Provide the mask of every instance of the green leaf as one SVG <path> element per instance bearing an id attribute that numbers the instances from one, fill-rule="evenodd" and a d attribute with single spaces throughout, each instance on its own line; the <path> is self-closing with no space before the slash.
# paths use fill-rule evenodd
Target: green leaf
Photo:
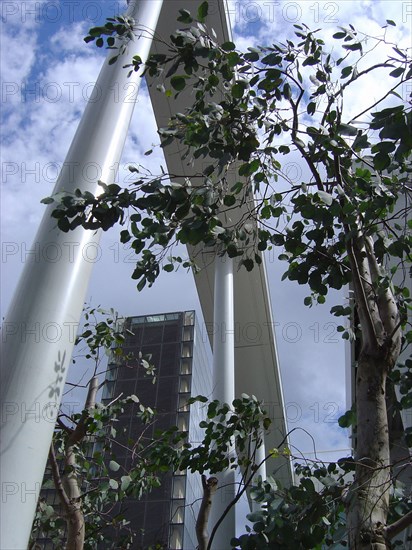
<path id="1" fill-rule="evenodd" d="M 286 83 L 283 88 L 283 94 L 286 99 L 290 99 L 291 97 L 291 88 L 289 84 L 287 83 Z"/>
<path id="2" fill-rule="evenodd" d="M 59 219 L 58 220 L 57 224 L 59 229 L 64 232 L 68 232 L 70 229 L 70 223 L 68 219 L 64 217 L 63 217 Z"/>
<path id="3" fill-rule="evenodd" d="M 304 301 L 304 305 L 309 307 L 312 306 L 313 302 L 313 301 L 311 296 L 307 296 L 309 297 L 305 297 Z"/>
<path id="4" fill-rule="evenodd" d="M 324 191 L 318 191 L 317 194 L 321 200 L 323 202 L 327 205 L 329 206 L 332 204 L 333 200 L 333 198 L 331 194 Z"/>
<path id="5" fill-rule="evenodd" d="M 236 99 L 241 99 L 243 96 L 246 86 L 244 83 L 236 82 L 232 87 L 232 97 Z"/>
<path id="6" fill-rule="evenodd" d="M 239 171 L 239 175 L 244 176 L 250 176 L 260 168 L 260 162 L 258 159 L 254 159 L 249 163 L 244 164 L 240 166 Z"/>
<path id="7" fill-rule="evenodd" d="M 176 75 L 172 77 L 170 82 L 171 82 L 172 87 L 177 91 L 181 91 L 185 88 L 186 84 L 186 77 L 184 76 L 180 76 Z"/>
<path id="8" fill-rule="evenodd" d="M 263 64 L 266 64 L 272 66 L 280 65 L 282 62 L 282 58 L 279 54 L 275 53 L 272 53 L 266 56 L 261 60 Z"/>
<path id="9" fill-rule="evenodd" d="M 174 268 L 173 264 L 167 264 L 163 266 L 163 270 L 167 272 L 173 272 L 174 270 Z"/>
<path id="10" fill-rule="evenodd" d="M 386 22 L 387 24 L 392 26 L 396 26 L 396 24 L 393 20 L 387 19 Z"/>
<path id="11" fill-rule="evenodd" d="M 113 490 L 117 490 L 119 486 L 118 482 L 114 479 L 110 479 L 109 481 L 109 485 Z"/>
<path id="12" fill-rule="evenodd" d="M 142 291 L 146 284 L 146 278 L 142 278 L 144 279 L 141 279 L 137 285 L 137 289 L 139 292 Z"/>
<path id="13" fill-rule="evenodd" d="M 204 22 L 204 21 L 208 14 L 208 3 L 209 2 L 205 1 L 199 6 L 197 13 L 197 18 L 200 22 Z"/>
<path id="14" fill-rule="evenodd" d="M 401 67 L 395 69 L 389 73 L 389 76 L 395 77 L 399 77 L 400 76 L 405 72 L 405 68 Z"/>
<path id="15" fill-rule="evenodd" d="M 378 152 L 373 158 L 373 162 L 375 169 L 380 171 L 385 169 L 390 165 L 391 161 L 391 160 L 388 154 L 384 152 Z"/>
<path id="16" fill-rule="evenodd" d="M 345 428 L 349 428 L 350 426 L 354 426 L 356 423 L 356 413 L 352 410 L 348 410 L 350 411 L 345 412 L 345 414 L 338 419 L 338 423 L 340 427 Z"/>
<path id="17" fill-rule="evenodd" d="M 400 257 L 398 258 L 403 258 L 404 253 L 405 251 L 405 247 L 404 243 L 400 240 L 396 240 L 391 243 L 388 247 L 388 251 L 391 256 Z"/>
<path id="18" fill-rule="evenodd" d="M 217 86 L 219 83 L 219 79 L 217 75 L 213 74 L 212 74 L 208 77 L 208 81 L 211 86 Z"/>
<path id="19" fill-rule="evenodd" d="M 346 66 L 348 67 L 344 67 L 341 72 L 341 78 L 343 79 L 348 77 L 352 74 L 353 68 L 352 66 Z"/>
<path id="20" fill-rule="evenodd" d="M 248 272 L 252 271 L 254 266 L 254 261 L 251 259 L 246 258 L 240 263 L 243 264 Z"/>
<path id="21" fill-rule="evenodd" d="M 236 202 L 236 197 L 233 195 L 226 195 L 224 198 L 224 204 L 229 207 L 233 206 Z"/>
<path id="22" fill-rule="evenodd" d="M 128 230 L 122 230 L 120 234 L 120 242 L 122 243 L 126 243 L 131 240 L 131 236 Z"/>
<path id="23" fill-rule="evenodd" d="M 132 479 L 131 477 L 127 475 L 128 476 L 122 476 L 121 479 L 121 489 L 122 491 L 126 491 L 132 481 Z"/>
<path id="24" fill-rule="evenodd" d="M 357 42 L 353 44 L 344 44 L 342 47 L 345 49 L 352 51 L 360 50 L 362 53 L 362 46 L 360 42 Z"/>
<path id="25" fill-rule="evenodd" d="M 257 50 L 253 50 L 250 48 L 247 49 L 252 50 L 243 56 L 245 60 L 251 62 L 255 62 L 259 60 L 260 56 L 258 51 Z"/>
<path id="26" fill-rule="evenodd" d="M 227 41 L 221 45 L 221 48 L 225 51 L 230 51 L 235 50 L 236 47 L 234 43 L 230 41 Z"/>
<path id="27" fill-rule="evenodd" d="M 396 146 L 393 142 L 383 141 L 378 143 L 371 148 L 371 152 L 374 153 L 382 152 L 385 153 L 390 153 L 394 151 L 396 147 Z"/>
<path id="28" fill-rule="evenodd" d="M 352 136 L 356 136 L 358 132 L 357 128 L 351 125 L 345 124 L 340 124 L 337 129 L 338 131 L 341 135 Z"/>
<path id="29" fill-rule="evenodd" d="M 189 24 L 193 22 L 193 19 L 189 11 L 185 9 L 180 9 L 179 11 L 180 15 L 177 19 L 177 21 L 184 23 Z"/>
<path id="30" fill-rule="evenodd" d="M 109 463 L 109 469 L 115 472 L 119 470 L 120 466 L 116 461 L 112 460 Z"/>
<path id="31" fill-rule="evenodd" d="M 313 115 L 316 111 L 316 103 L 314 102 L 310 102 L 307 107 L 307 112 L 309 115 Z"/>

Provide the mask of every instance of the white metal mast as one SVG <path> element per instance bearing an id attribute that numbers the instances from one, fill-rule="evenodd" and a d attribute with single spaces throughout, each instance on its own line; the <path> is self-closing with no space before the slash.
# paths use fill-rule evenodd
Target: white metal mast
<path id="1" fill-rule="evenodd" d="M 215 274 L 214 279 L 214 324 L 215 330 L 213 340 L 213 398 L 231 405 L 235 397 L 235 338 L 233 260 L 227 256 L 221 257 L 216 255 L 214 263 Z M 215 494 L 210 514 L 210 520 L 208 530 L 210 535 L 212 528 L 223 515 L 228 505 L 234 498 L 236 491 L 234 470 L 227 470 L 214 475 L 218 478 L 218 490 Z M 216 532 L 212 545 L 213 550 L 222 550 L 228 547 L 230 541 L 236 534 L 235 513 L 235 507 L 233 506 L 228 513 Z M 232 453 L 236 452 L 233 448 Z"/>
<path id="2" fill-rule="evenodd" d="M 21 550 L 27 547 L 36 506 L 70 358 L 93 264 L 83 254 L 87 247 L 98 243 L 99 233 L 77 228 L 74 232 L 62 233 L 56 226 L 56 220 L 51 218 L 52 205 L 46 211 L 34 241 L 40 249 L 53 243 L 63 253 L 60 262 L 52 263 L 45 260 L 26 265 L 3 326 L 1 377 L 1 449 L 0 453 L 2 498 L 1 503 L 1 536 L 0 547 L 9 550 Z M 106 183 L 114 182 L 116 174 L 114 167 L 119 163 L 135 102 L 125 101 L 126 94 L 130 94 L 130 84 L 134 85 L 137 92 L 141 77 L 136 72 L 128 79 L 128 69 L 124 69 L 121 58 L 113 66 L 105 62 L 95 86 L 95 92 L 84 113 L 60 173 L 54 192 L 73 192 L 76 188 L 98 194 L 98 185 L 86 177 L 85 168 L 92 163 L 100 169 L 100 179 Z M 129 62 L 134 55 L 138 55 L 145 61 L 149 53 L 163 0 L 131 0 L 126 14 L 133 18 L 137 25 L 136 39 L 129 43 L 123 58 Z M 120 97 L 113 93 L 113 85 L 120 93 Z M 53 343 L 51 334 L 57 335 Z"/>

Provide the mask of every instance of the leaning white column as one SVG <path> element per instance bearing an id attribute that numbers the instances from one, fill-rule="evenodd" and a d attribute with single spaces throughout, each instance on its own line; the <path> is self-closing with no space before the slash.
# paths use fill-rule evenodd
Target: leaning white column
<path id="1" fill-rule="evenodd" d="M 26 265 L 3 327 L 1 377 L 1 451 L 0 455 L 1 477 L 1 536 L 0 547 L 9 550 L 22 550 L 27 546 L 58 409 L 91 271 L 93 264 L 88 259 L 98 247 L 99 234 L 79 228 L 75 232 L 63 233 L 56 228 L 56 220 L 50 217 L 53 205 L 46 210 L 34 243 L 40 250 L 40 261 Z M 136 72 L 128 79 L 128 70 L 122 66 L 138 54 L 144 62 L 150 52 L 152 32 L 156 27 L 163 0 L 130 1 L 127 14 L 136 21 L 136 38 L 130 42 L 124 55 L 113 66 L 105 62 L 72 143 L 57 182 L 54 193 L 62 191 L 73 192 L 76 188 L 96 194 L 99 189 L 95 181 L 91 182 L 86 169 L 91 166 L 99 168 L 99 178 L 108 184 L 114 181 L 135 102 L 130 100 L 131 85 L 137 91 L 141 77 Z M 42 252 L 50 245 L 62 255 L 57 263 L 48 262 Z"/>
<path id="2" fill-rule="evenodd" d="M 234 312 L 233 267 L 233 260 L 227 256 L 223 257 L 216 256 L 215 263 L 214 302 L 214 323 L 215 331 L 213 341 L 213 398 L 223 402 L 231 404 L 235 397 L 235 373 L 234 350 L 235 341 Z M 213 527 L 224 512 L 227 506 L 234 497 L 236 492 L 235 481 L 235 474 L 233 469 L 216 475 L 218 479 L 220 488 L 214 497 L 208 529 L 210 535 Z M 221 550 L 229 547 L 231 538 L 235 537 L 235 507 L 233 507 L 217 531 L 212 544 L 213 550 Z"/>

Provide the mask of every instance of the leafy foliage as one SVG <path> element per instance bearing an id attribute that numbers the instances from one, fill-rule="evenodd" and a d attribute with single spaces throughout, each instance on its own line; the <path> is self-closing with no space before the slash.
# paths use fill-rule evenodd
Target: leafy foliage
<path id="1" fill-rule="evenodd" d="M 142 429 L 154 421 L 154 411 L 140 402 L 138 396 L 118 397 L 106 405 L 97 402 L 94 407 L 69 415 L 59 414 L 52 444 L 62 480 L 73 474 L 81 491 L 81 507 L 85 524 L 85 548 L 94 549 L 97 543 L 111 549 L 111 539 L 116 532 L 116 547 L 126 548 L 134 541 L 135 531 L 124 517 L 120 504 L 128 497 L 138 498 L 160 485 L 162 469 L 153 468 L 147 456 L 147 446 L 151 441 L 143 435 L 136 441 L 127 441 L 117 426 L 119 416 L 133 413 L 136 425 L 141 425 Z M 111 354 L 110 368 L 122 368 L 128 361 L 138 362 L 154 378 L 154 366 L 145 358 L 125 354 L 122 347 L 125 337 L 122 325 L 113 309 L 106 311 L 101 308 L 85 307 L 83 327 L 76 339 L 76 357 L 85 360 L 91 359 L 94 363 L 93 376 L 95 376 L 101 361 L 102 351 Z M 56 501 L 58 497 L 56 482 L 52 474 L 53 468 L 49 458 L 43 489 L 38 505 L 31 535 L 31 545 L 35 545 L 37 539 L 45 537 L 52 540 L 56 548 L 64 548 L 66 535 L 66 513 L 61 503 L 57 502 L 52 506 L 48 504 L 47 491 L 52 489 Z M 117 462 L 116 455 L 119 451 L 119 441 L 135 457 L 127 472 Z M 82 426 L 82 432 L 75 442 L 75 460 L 73 464 L 67 464 L 67 457 L 73 448 L 72 434 Z"/>
<path id="2" fill-rule="evenodd" d="M 181 21 L 193 25 L 172 35 L 168 53 L 155 54 L 146 64 L 145 72 L 154 77 L 166 72 L 172 90 L 178 95 L 188 83 L 195 89 L 195 102 L 185 113 L 175 115 L 167 128 L 161 129 L 162 147 L 176 139 L 186 146 L 185 158 L 208 158 L 213 162 L 181 183 L 170 183 L 166 173 L 154 178 L 145 174 L 137 174 L 136 183 L 123 190 L 116 184 L 101 184 L 104 192 L 97 198 L 87 192 L 56 198 L 58 205 L 53 214 L 62 230 L 67 231 L 81 225 L 86 228 L 107 230 L 117 223 L 129 226 L 121 233 L 121 242 L 128 242 L 139 257 L 133 274 L 139 289 L 154 282 L 160 272 L 162 261 L 168 272 L 179 262 L 190 268 L 191 262 L 167 254 L 175 243 L 215 247 L 232 257 L 241 257 L 240 264 L 249 269 L 261 262 L 262 253 L 275 245 L 285 248 L 281 258 L 289 263 L 285 277 L 310 286 L 313 299 L 323 304 L 328 288 L 340 289 L 351 280 L 347 238 L 360 222 L 367 235 L 375 236 L 374 249 L 379 261 L 395 256 L 401 261 L 411 257 L 411 239 L 409 229 L 397 214 L 395 206 L 400 195 L 409 193 L 407 180 L 410 169 L 409 159 L 412 142 L 410 109 L 402 102 L 374 111 L 388 97 L 403 100 L 397 91 L 412 75 L 408 53 L 393 46 L 393 54 L 364 70 L 359 63 L 377 46 L 386 43 L 385 38 L 372 38 L 355 31 L 351 26 L 335 34 L 337 52 L 342 42 L 343 57 L 333 58 L 317 34 L 304 25 L 295 25 L 296 43 L 290 41 L 252 49 L 245 53 L 237 52 L 233 43 L 217 44 L 201 22 L 183 10 Z M 371 108 L 350 119 L 344 119 L 343 98 L 372 71 L 385 71 L 394 83 Z M 310 168 L 306 180 L 284 189 L 288 179 L 278 159 L 295 149 Z M 218 212 L 240 207 L 247 208 L 248 218 L 235 226 L 225 226 Z M 229 186 L 229 170 L 237 172 L 236 182 Z M 263 200 L 253 208 L 253 192 Z M 367 53 L 363 49 L 367 39 L 374 42 Z M 381 280 L 379 286 L 391 284 L 391 277 Z M 397 224 L 388 224 L 387 219 L 397 217 Z M 366 111 L 371 116 L 368 123 L 363 122 Z"/>
<path id="3" fill-rule="evenodd" d="M 248 272 L 260 264 L 266 250 L 281 246 L 280 260 L 287 265 L 284 277 L 310 287 L 305 305 L 322 304 L 329 290 L 352 284 L 353 299 L 349 305 L 333 307 L 335 316 L 349 317 L 352 329 L 339 328 L 344 338 L 358 340 L 357 404 L 339 420 L 342 427 L 358 424 L 354 477 L 347 495 L 343 494 L 342 474 L 319 491 L 312 477 L 323 483 L 323 475 L 303 469 L 300 484 L 286 491 L 270 482 L 258 484 L 254 496 L 265 504 L 258 516 L 252 516 L 253 530 L 232 543 L 239 548 L 269 548 L 271 543 L 287 544 L 287 536 L 303 548 L 320 548 L 323 543 L 332 546 L 342 538 L 343 504 L 349 523 L 358 521 L 352 546 L 367 539 L 386 546 L 382 533 L 388 518 L 395 521 L 406 501 L 397 509 L 390 497 L 388 418 L 383 389 L 394 384 L 402 397 L 391 406 L 397 411 L 411 407 L 410 360 L 396 367 L 400 353 L 412 339 L 410 324 L 411 297 L 404 283 L 410 268 L 412 243 L 410 214 L 411 192 L 412 111 L 407 99 L 400 94 L 412 77 L 411 53 L 391 43 L 386 34 L 396 24 L 388 19 L 381 37 L 372 37 L 348 25 L 334 34 L 332 48 L 327 48 L 319 33 L 302 24 L 294 25 L 295 39 L 238 52 L 232 41 L 220 45 L 204 25 L 208 9 L 205 1 L 194 18 L 187 10 L 181 10 L 179 20 L 186 26 L 173 34 L 161 53 L 153 55 L 143 67 L 145 75 L 164 78 L 157 90 L 170 98 L 177 97 L 189 85 L 194 91 L 194 102 L 182 113 L 177 113 L 159 133 L 164 147 L 178 140 L 188 167 L 184 181 L 175 182 L 173 174 L 152 175 L 132 168 L 137 180 L 126 189 L 100 182 L 104 192 L 97 197 L 79 190 L 72 195 L 49 197 L 43 201 L 57 205 L 53 213 L 61 230 L 68 231 L 77 227 L 108 230 L 119 222 L 122 226 L 121 243 L 129 242 L 138 257 L 133 275 L 139 290 L 154 283 L 162 268 L 170 272 L 180 265 L 195 267 L 194 262 L 172 255 L 175 243 L 204 247 L 236 259 Z M 209 405 L 204 448 L 192 449 L 180 435 L 167 434 L 182 444 L 181 454 L 170 455 L 170 468 L 177 462 L 201 472 L 216 467 L 253 467 L 225 454 L 245 426 L 234 420 L 231 407 L 213 402 Z M 373 102 L 356 113 L 347 108 L 363 93 L 363 84 L 372 75 L 378 75 L 382 86 Z M 306 167 L 298 181 L 292 181 L 281 161 L 297 154 Z M 381 449 L 376 450 L 366 427 L 372 422 L 380 427 Z M 135 57 L 129 65 L 130 71 L 143 69 L 141 60 Z M 376 488 L 366 495 L 356 489 L 357 485 Z M 377 402 L 374 413 L 364 405 L 368 399 Z M 94 36 L 110 34 L 114 29 L 102 27 Z M 360 506 L 367 514 L 354 519 Z M 403 443 L 410 443 L 410 432 L 405 432 Z M 365 467 L 365 456 L 376 468 Z M 232 404 L 247 409 L 248 403 Z"/>
<path id="4" fill-rule="evenodd" d="M 347 486 L 345 478 L 347 470 L 334 463 L 327 465 L 318 464 L 314 467 L 296 465 L 297 484 L 289 488 L 282 488 L 277 480 L 270 476 L 265 481 L 261 480 L 251 489 L 251 495 L 254 501 L 261 504 L 262 510 L 250 513 L 247 517 L 254 527 L 247 527 L 247 533 L 232 541 L 232 547 L 237 549 L 258 550 L 275 548 L 282 550 L 320 549 L 325 547 L 332 548 L 340 548 L 346 545 L 346 520 L 341 497 Z"/>

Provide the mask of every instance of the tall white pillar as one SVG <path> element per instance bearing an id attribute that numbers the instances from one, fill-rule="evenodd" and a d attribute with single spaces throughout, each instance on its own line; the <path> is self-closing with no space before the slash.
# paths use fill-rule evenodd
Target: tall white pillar
<path id="1" fill-rule="evenodd" d="M 258 475 L 262 477 L 262 480 L 266 480 L 267 475 L 266 470 L 266 464 L 264 461 L 266 457 L 266 450 L 264 438 L 264 432 L 263 427 L 261 431 L 262 442 L 261 446 L 256 449 L 255 458 L 255 464 L 257 465 L 261 464 L 255 473 L 254 479 L 257 479 Z M 261 509 L 261 503 L 253 502 L 252 507 L 253 511 L 257 511 Z"/>
<path id="2" fill-rule="evenodd" d="M 213 342 L 213 398 L 231 404 L 235 397 L 235 372 L 234 349 L 235 340 L 234 321 L 233 259 L 226 256 L 222 258 L 216 255 L 215 264 L 214 301 L 214 324 L 215 330 Z M 222 515 L 236 493 L 235 473 L 232 469 L 216 475 L 219 489 L 215 495 L 212 506 L 208 530 L 210 535 L 213 527 Z M 231 538 L 235 537 L 235 506 L 230 511 L 218 529 L 212 543 L 213 550 L 221 550 L 229 548 Z"/>
<path id="3" fill-rule="evenodd" d="M 3 327 L 1 375 L 1 531 L 0 549 L 23 550 L 27 546 L 58 409 L 93 263 L 88 261 L 98 246 L 99 233 L 80 229 L 64 234 L 56 228 L 56 220 L 50 217 L 52 204 L 45 213 L 34 243 L 40 250 L 40 261 L 26 265 Z M 123 57 L 111 66 L 105 62 L 72 143 L 53 193 L 61 191 L 73 192 L 76 188 L 98 194 L 99 187 L 88 179 L 87 167 L 92 165 L 98 168 L 100 179 L 106 183 L 114 182 L 134 106 L 130 99 L 131 86 L 135 86 L 136 96 L 141 76 L 134 72 L 128 79 L 128 70 L 122 66 L 138 54 L 144 62 L 150 52 L 152 32 L 156 27 L 163 0 L 131 0 L 127 14 L 136 20 L 136 39 L 130 42 Z M 54 263 L 47 261 L 47 254 L 42 253 L 50 245 L 61 254 L 61 259 Z"/>

